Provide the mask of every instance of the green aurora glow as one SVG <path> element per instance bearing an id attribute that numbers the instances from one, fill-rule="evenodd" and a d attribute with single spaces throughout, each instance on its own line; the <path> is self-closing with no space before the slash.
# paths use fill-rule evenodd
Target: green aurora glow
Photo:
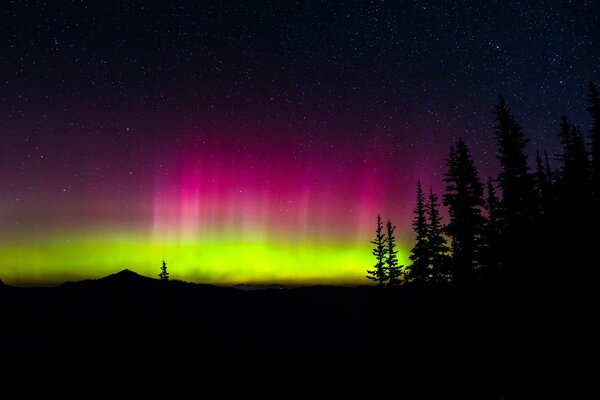
<path id="1" fill-rule="evenodd" d="M 329 283 L 342 284 L 366 284 L 365 272 L 374 262 L 368 240 L 360 244 L 349 245 L 340 241 L 294 243 L 284 240 L 240 240 L 230 236 L 204 238 L 200 237 L 167 241 L 155 240 L 141 233 L 124 233 L 88 234 L 64 233 L 19 240 L 3 238 L 0 248 L 0 258 L 2 262 L 2 280 L 8 284 L 26 285 L 55 284 L 68 280 L 98 278 L 128 268 L 146 276 L 157 277 L 162 258 L 166 260 L 172 279 L 221 284 L 258 283 L 309 284 Z M 407 262 L 407 248 L 400 242 L 399 257 L 401 262 Z"/>

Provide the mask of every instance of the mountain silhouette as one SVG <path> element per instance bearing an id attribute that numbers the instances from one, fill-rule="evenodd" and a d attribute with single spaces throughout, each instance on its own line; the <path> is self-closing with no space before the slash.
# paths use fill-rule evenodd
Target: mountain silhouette
<path id="1" fill-rule="evenodd" d="M 98 278 L 97 282 L 117 284 L 142 284 L 155 283 L 159 280 L 144 276 L 137 273 L 128 269 L 125 269 L 118 272 L 99 279 Z"/>
<path id="2" fill-rule="evenodd" d="M 87 287 L 91 286 L 98 287 L 124 287 L 133 288 L 155 286 L 160 284 L 160 280 L 141 275 L 128 269 L 124 269 L 116 273 L 108 275 L 104 277 L 96 279 L 90 279 L 78 281 L 68 281 L 58 286 L 61 287 L 78 287 L 83 286 Z"/>

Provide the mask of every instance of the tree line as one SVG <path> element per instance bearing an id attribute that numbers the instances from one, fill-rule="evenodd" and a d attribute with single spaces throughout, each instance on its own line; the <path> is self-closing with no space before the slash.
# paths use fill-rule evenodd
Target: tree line
<path id="1" fill-rule="evenodd" d="M 417 284 L 448 282 L 458 285 L 467 285 L 478 281 L 509 282 L 546 282 L 554 280 L 588 282 L 594 281 L 598 274 L 593 266 L 598 225 L 598 207 L 600 196 L 600 99 L 596 85 L 589 83 L 587 111 L 592 119 L 588 135 L 563 115 L 557 128 L 557 135 L 560 140 L 561 152 L 552 156 L 559 166 L 554 169 L 547 151 L 537 151 L 532 167 L 529 162 L 527 149 L 528 139 L 501 95 L 494 109 L 496 146 L 500 169 L 497 176 L 482 180 L 466 142 L 461 137 L 450 148 L 446 162 L 445 191 L 440 198 L 431 187 L 425 193 L 419 180 L 416 189 L 416 203 L 412 225 L 415 235 L 415 242 L 409 257 L 411 265 L 399 266 L 395 249 L 394 225 L 389 220 L 384 230 L 382 218 L 378 214 L 373 253 L 376 259 L 373 269 L 367 270 L 367 277 L 381 286 L 393 287 L 405 282 Z M 448 221 L 444 224 L 439 210 L 443 206 L 447 208 Z"/>

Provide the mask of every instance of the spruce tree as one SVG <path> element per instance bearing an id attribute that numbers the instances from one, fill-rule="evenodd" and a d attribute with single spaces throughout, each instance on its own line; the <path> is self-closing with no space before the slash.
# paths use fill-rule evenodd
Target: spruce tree
<path id="1" fill-rule="evenodd" d="M 498 179 L 499 185 L 502 192 L 502 208 L 508 235 L 513 237 L 516 232 L 522 231 L 522 227 L 527 224 L 532 215 L 533 202 L 533 181 L 528 172 L 527 157 L 525 150 L 528 140 L 523 133 L 521 128 L 505 104 L 504 99 L 501 95 L 495 109 L 494 113 L 496 121 L 496 136 L 498 143 L 498 157 L 501 168 Z"/>
<path id="2" fill-rule="evenodd" d="M 562 178 L 561 182 L 562 195 L 562 199 L 571 205 L 574 203 L 580 203 L 586 200 L 590 192 L 589 183 L 590 168 L 583 136 L 578 127 L 568 122 L 564 115 L 561 119 L 561 125 L 559 135 L 562 148 L 562 152 L 558 155 L 558 159 L 562 162 Z"/>
<path id="3" fill-rule="evenodd" d="M 427 251 L 431 274 L 431 278 L 434 282 L 445 281 L 449 279 L 448 262 L 448 247 L 443 231 L 442 218 L 439 212 L 438 196 L 433 191 L 430 186 L 428 201 L 426 206 L 427 220 L 426 243 Z"/>
<path id="4" fill-rule="evenodd" d="M 377 260 L 373 270 L 367 270 L 367 278 L 377 282 L 377 287 L 383 287 L 387 280 L 387 276 L 385 268 L 386 247 L 385 236 L 383 229 L 383 223 L 380 215 L 378 213 L 377 222 L 376 235 L 374 240 L 370 242 L 376 246 L 372 249 L 372 253 Z"/>
<path id="5" fill-rule="evenodd" d="M 500 200 L 497 195 L 492 177 L 488 177 L 486 188 L 487 193 L 485 201 L 485 208 L 487 212 L 487 219 L 485 223 L 483 238 L 483 259 L 482 263 L 484 268 L 483 275 L 489 276 L 499 269 L 500 265 L 500 256 L 501 224 L 499 219 L 500 209 Z"/>
<path id="6" fill-rule="evenodd" d="M 401 266 L 398 265 L 397 253 L 394 234 L 395 227 L 389 219 L 387 223 L 386 252 L 385 267 L 388 280 L 388 287 L 394 287 L 400 284 L 400 278 L 402 274 Z"/>
<path id="7" fill-rule="evenodd" d="M 485 207 L 488 214 L 488 225 L 493 226 L 498 230 L 499 230 L 498 218 L 500 210 L 500 200 L 497 195 L 496 190 L 492 178 L 488 176 L 487 185 L 487 195 L 485 203 Z"/>
<path id="8" fill-rule="evenodd" d="M 573 175 L 575 179 L 574 184 L 576 187 L 576 192 L 583 196 L 587 196 L 589 192 L 590 165 L 584 139 L 578 126 L 572 124 L 572 142 L 573 150 L 572 148 L 573 167 L 575 171 Z"/>
<path id="9" fill-rule="evenodd" d="M 463 140 L 458 139 L 455 150 L 451 147 L 447 165 L 449 169 L 445 176 L 446 188 L 446 193 L 443 197 L 445 205 L 449 207 L 449 214 L 450 220 L 446 230 L 452 240 L 452 265 L 453 277 L 459 284 L 471 280 L 474 276 L 474 272 L 479 266 L 478 254 L 484 218 L 481 214 L 481 209 L 484 205 L 483 196 L 483 187 L 467 146 Z"/>
<path id="10" fill-rule="evenodd" d="M 501 240 L 502 248 L 499 252 L 503 269 L 503 279 L 509 279 L 513 282 L 524 282 L 535 279 L 534 267 L 539 264 L 535 259 L 532 249 L 536 246 L 531 239 L 539 237 L 539 231 L 536 226 L 538 222 L 534 181 L 534 176 L 529 174 L 528 163 L 526 148 L 528 140 L 501 96 L 494 112 L 496 121 L 495 132 L 498 145 L 498 158 L 500 162 L 500 171 L 498 177 L 498 182 L 502 200 L 500 218 L 502 222 L 502 235 Z"/>
<path id="11" fill-rule="evenodd" d="M 554 174 L 550 163 L 549 156 L 547 150 L 545 150 L 544 153 L 544 168 L 545 174 L 547 178 L 547 183 L 548 183 L 551 188 L 555 182 L 554 179 Z"/>
<path id="12" fill-rule="evenodd" d="M 560 129 L 559 133 L 560 143 L 562 147 L 562 151 L 557 157 L 563 164 L 563 173 L 570 168 L 572 145 L 572 134 L 571 125 L 568 121 L 566 116 L 562 116 L 561 119 Z"/>
<path id="13" fill-rule="evenodd" d="M 592 175 L 584 138 L 577 126 L 568 122 L 564 115 L 561 119 L 559 135 L 562 148 L 557 158 L 560 162 L 560 173 L 556 185 L 557 209 L 552 218 L 552 224 L 557 232 L 569 234 L 562 235 L 561 239 L 551 238 L 553 247 L 561 246 L 568 250 L 554 255 L 552 262 L 556 266 L 553 272 L 563 274 L 563 280 L 573 280 L 582 282 L 591 279 L 590 260 L 595 258 L 595 254 L 592 250 L 596 244 L 590 233 L 590 227 L 597 226 L 598 222 L 594 204 L 590 195 L 595 191 L 590 183 Z M 563 264 L 569 264 L 568 270 L 561 270 L 557 266 Z"/>
<path id="14" fill-rule="evenodd" d="M 549 177 L 546 175 L 546 171 L 539 150 L 536 153 L 536 166 L 535 179 L 537 196 L 539 200 L 539 210 L 541 214 L 545 214 L 548 194 L 548 181 Z M 489 187 L 489 181 L 488 184 Z"/>
<path id="15" fill-rule="evenodd" d="M 430 263 L 428 252 L 427 238 L 428 234 L 425 205 L 425 200 L 420 181 L 417 181 L 417 200 L 415 209 L 413 213 L 415 216 L 412 225 L 413 229 L 416 234 L 415 244 L 411 251 L 409 258 L 412 262 L 408 275 L 408 279 L 418 283 L 422 283 L 426 281 L 429 274 L 428 267 Z"/>
<path id="16" fill-rule="evenodd" d="M 164 259 L 162 262 L 161 271 L 159 274 L 160 280 L 163 281 L 168 281 L 169 279 L 169 274 L 167 271 L 166 261 L 165 263 Z"/>

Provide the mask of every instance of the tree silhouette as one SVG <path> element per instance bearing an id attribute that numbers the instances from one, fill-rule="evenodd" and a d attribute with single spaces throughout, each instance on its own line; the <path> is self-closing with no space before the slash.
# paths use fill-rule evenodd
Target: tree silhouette
<path id="1" fill-rule="evenodd" d="M 383 287 L 388 278 L 386 272 L 385 264 L 386 250 L 386 246 L 385 235 L 383 231 L 383 223 L 380 215 L 378 213 L 377 222 L 376 235 L 374 240 L 370 242 L 376 246 L 372 249 L 372 253 L 375 257 L 377 261 L 373 270 L 367 270 L 367 278 L 377 282 L 377 287 Z"/>
<path id="2" fill-rule="evenodd" d="M 550 177 L 546 174 L 546 170 L 542 159 L 539 150 L 536 153 L 536 163 L 535 182 L 536 190 L 540 208 L 539 213 L 544 214 L 547 210 L 547 206 L 549 191 L 549 181 Z"/>
<path id="3" fill-rule="evenodd" d="M 536 158 L 535 186 L 537 198 L 538 198 L 539 212 L 542 216 L 549 216 L 554 210 L 556 199 L 556 185 L 557 179 L 556 174 L 551 167 L 547 151 L 544 152 L 544 157 L 543 161 L 539 151 L 536 151 Z"/>
<path id="4" fill-rule="evenodd" d="M 451 147 L 447 164 L 449 168 L 444 178 L 447 185 L 444 197 L 444 205 L 448 206 L 450 220 L 446 229 L 452 240 L 452 276 L 459 283 L 472 280 L 474 270 L 478 268 L 478 256 L 482 227 L 485 221 L 480 208 L 484 206 L 483 195 L 483 187 L 466 144 L 463 140 L 459 139 L 456 144 L 456 150 Z"/>
<path id="5" fill-rule="evenodd" d="M 487 185 L 487 196 L 485 202 L 485 208 L 488 213 L 488 226 L 494 227 L 497 232 L 499 229 L 498 218 L 500 211 L 500 200 L 497 195 L 493 181 L 491 177 L 488 177 Z"/>
<path id="6" fill-rule="evenodd" d="M 526 148 L 528 140 L 501 96 L 494 109 L 495 125 L 500 171 L 496 181 L 489 176 L 484 188 L 469 150 L 463 139 L 459 139 L 450 149 L 445 177 L 446 190 L 443 196 L 443 205 L 448 207 L 448 224 L 443 227 L 437 196 L 430 187 L 428 197 L 424 194 L 421 182 L 417 182 L 416 203 L 413 213 L 412 227 L 415 234 L 415 242 L 410 254 L 411 265 L 405 269 L 404 281 L 420 283 L 450 280 L 460 285 L 480 279 L 494 280 L 499 285 L 509 285 L 518 290 L 528 290 L 535 285 L 553 284 L 566 282 L 592 285 L 598 275 L 593 267 L 595 236 L 589 232 L 598 224 L 597 198 L 591 196 L 600 196 L 598 181 L 600 157 L 600 99 L 594 84 L 590 84 L 588 110 L 592 116 L 590 134 L 593 156 L 590 160 L 583 135 L 578 127 L 562 116 L 559 135 L 562 149 L 557 158 L 560 162 L 559 167 L 551 166 L 548 151 L 535 153 L 535 169 L 530 173 Z M 400 274 L 395 248 L 394 225 L 387 220 L 387 237 L 379 214 L 373 252 L 377 260 L 374 270 L 368 270 L 369 278 L 377 282 L 378 286 L 394 286 Z M 561 277 L 542 281 L 546 276 Z M 559 247 L 566 250 L 558 252 Z"/>
<path id="7" fill-rule="evenodd" d="M 588 97 L 590 105 L 587 109 L 591 114 L 592 122 L 589 132 L 589 137 L 591 141 L 592 167 L 592 189 L 594 196 L 599 197 L 600 195 L 600 98 L 594 82 L 590 82 L 588 92 Z"/>
<path id="8" fill-rule="evenodd" d="M 165 263 L 164 259 L 162 262 L 161 271 L 159 274 L 160 280 L 163 281 L 168 281 L 169 279 L 169 274 L 167 271 L 166 261 Z"/>
<path id="9" fill-rule="evenodd" d="M 413 229 L 416 234 L 415 245 L 411 250 L 411 254 L 409 257 L 412 262 L 408 275 L 410 280 L 421 284 L 427 280 L 429 273 L 428 268 L 430 263 L 429 256 L 427 239 L 428 233 L 425 205 L 425 200 L 420 181 L 417 181 L 417 200 L 415 209 L 413 213 L 415 216 L 412 225 Z"/>
<path id="10" fill-rule="evenodd" d="M 427 215 L 426 242 L 427 256 L 432 280 L 438 282 L 448 280 L 449 276 L 448 265 L 449 260 L 448 255 L 448 247 L 443 231 L 442 218 L 439 212 L 438 196 L 433 191 L 430 186 L 428 201 L 425 207 Z"/>
<path id="11" fill-rule="evenodd" d="M 496 123 L 496 136 L 498 143 L 498 157 L 501 168 L 498 178 L 499 185 L 502 192 L 502 214 L 505 224 L 505 232 L 509 237 L 511 241 L 516 241 L 516 232 L 523 232 L 523 226 L 527 224 L 532 216 L 533 206 L 533 185 L 532 178 L 528 172 L 527 157 L 525 150 L 528 140 L 524 135 L 521 128 L 511 113 L 510 109 L 506 106 L 504 98 L 500 96 L 494 112 Z"/>
<path id="12" fill-rule="evenodd" d="M 572 159 L 574 172 L 573 174 L 575 179 L 573 183 L 581 195 L 587 195 L 589 191 L 588 186 L 590 175 L 590 164 L 584 138 L 578 126 L 572 125 L 571 132 L 572 130 Z"/>
<path id="13" fill-rule="evenodd" d="M 397 254 L 394 234 L 395 227 L 389 219 L 387 225 L 386 252 L 385 267 L 388 280 L 388 287 L 393 287 L 397 286 L 400 282 L 400 278 L 402 274 L 402 266 L 398 266 Z"/>
<path id="14" fill-rule="evenodd" d="M 560 183 L 557 187 L 559 205 L 562 210 L 570 210 L 569 214 L 562 212 L 559 218 L 562 222 L 561 230 L 568 231 L 572 231 L 577 235 L 583 230 L 585 231 L 584 223 L 590 223 L 584 221 L 590 199 L 590 167 L 583 136 L 578 127 L 568 122 L 564 115 L 561 119 L 561 123 L 559 135 L 562 146 L 562 152 L 556 156 L 561 162 L 561 178 Z M 571 235 L 570 239 L 579 240 L 574 235 Z M 577 252 L 581 253 L 581 249 Z"/>
<path id="15" fill-rule="evenodd" d="M 500 268 L 500 255 L 501 247 L 500 243 L 501 237 L 501 224 L 499 219 L 500 209 L 500 200 L 497 195 L 492 177 L 488 177 L 486 188 L 487 195 L 485 201 L 485 208 L 487 212 L 487 220 L 485 223 L 483 235 L 483 265 L 487 270 L 483 273 L 488 276 L 496 271 Z"/>
<path id="16" fill-rule="evenodd" d="M 550 164 L 548 153 L 546 150 L 544 153 L 544 170 L 548 181 L 547 181 L 550 187 L 555 183 L 555 179 L 553 171 Z"/>
<path id="17" fill-rule="evenodd" d="M 517 281 L 532 281 L 535 277 L 536 272 L 534 267 L 538 265 L 535 259 L 532 249 L 541 244 L 541 237 L 535 227 L 539 225 L 539 213 L 540 207 L 536 204 L 537 198 L 535 193 L 534 176 L 529 174 L 528 159 L 525 149 L 528 141 L 501 95 L 498 103 L 495 107 L 494 114 L 496 122 L 495 133 L 498 145 L 498 157 L 501 169 L 498 178 L 498 182 L 502 198 L 499 218 L 502 229 L 501 243 L 502 247 L 499 252 L 503 273 L 502 278 Z M 531 242 L 534 237 L 537 243 Z"/>
<path id="18" fill-rule="evenodd" d="M 557 157 L 562 163 L 562 171 L 563 183 L 567 192 L 577 198 L 587 191 L 589 172 L 589 162 L 583 137 L 578 127 L 568 122 L 566 116 L 561 117 L 561 124 L 559 136 L 561 140 L 562 152 Z"/>
<path id="19" fill-rule="evenodd" d="M 568 122 L 564 115 L 561 120 L 559 135 L 562 146 L 561 153 L 556 156 L 561 161 L 560 174 L 560 180 L 557 185 L 557 212 L 554 216 L 554 222 L 560 232 L 569 232 L 557 245 L 565 246 L 569 252 L 559 256 L 563 258 L 563 262 L 570 264 L 568 279 L 586 279 L 588 261 L 596 257 L 590 250 L 595 244 L 590 239 L 589 228 L 598 224 L 593 219 L 595 214 L 594 207 L 591 203 L 590 170 L 589 162 L 583 136 L 578 127 Z"/>
<path id="20" fill-rule="evenodd" d="M 578 200 L 579 204 L 587 204 L 589 196 L 591 192 L 589 184 L 590 180 L 590 165 L 583 137 L 578 126 L 572 124 L 572 136 L 573 140 L 572 159 L 572 166 L 573 172 L 571 175 L 571 180 L 565 183 L 570 186 L 570 189 L 575 199 Z"/>

